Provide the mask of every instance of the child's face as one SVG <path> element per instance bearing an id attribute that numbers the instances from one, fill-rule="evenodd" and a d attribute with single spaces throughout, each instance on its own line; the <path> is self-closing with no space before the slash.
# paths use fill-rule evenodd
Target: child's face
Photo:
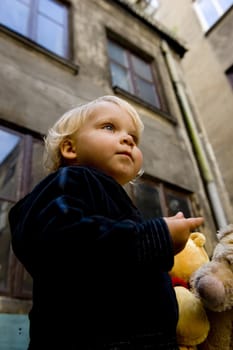
<path id="1" fill-rule="evenodd" d="M 75 136 L 75 149 L 78 165 L 87 165 L 95 167 L 103 171 L 114 178 L 119 183 L 123 185 L 135 178 L 142 166 L 143 157 L 138 145 L 139 133 L 131 116 L 123 109 L 114 103 L 104 101 L 98 104 L 91 115 L 81 127 Z"/>

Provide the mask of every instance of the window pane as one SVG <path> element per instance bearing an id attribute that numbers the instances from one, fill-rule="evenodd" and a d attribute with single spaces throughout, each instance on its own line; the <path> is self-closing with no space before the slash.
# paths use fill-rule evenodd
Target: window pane
<path id="1" fill-rule="evenodd" d="M 119 45 L 118 45 L 113 42 L 109 41 L 108 45 L 108 49 L 110 57 L 110 65 L 111 69 L 112 79 L 113 86 L 117 86 L 146 102 L 147 102 L 156 107 L 161 108 L 159 97 L 157 93 L 156 88 L 154 81 L 150 64 Z"/>
<path id="2" fill-rule="evenodd" d="M 28 272 L 24 269 L 23 282 L 22 286 L 23 292 L 31 292 L 32 290 L 32 279 Z"/>
<path id="3" fill-rule="evenodd" d="M 136 81 L 138 92 L 139 97 L 143 99 L 145 101 L 153 105 L 154 106 L 159 107 L 160 105 L 159 101 L 155 93 L 155 89 L 153 85 L 139 78 L 136 78 Z"/>
<path id="4" fill-rule="evenodd" d="M 22 140 L 20 137 L 0 129 L 0 197 L 9 199 L 13 201 L 17 199 L 17 195 L 18 181 L 21 171 L 21 160 L 22 144 Z"/>
<path id="5" fill-rule="evenodd" d="M 146 184 L 142 183 L 136 183 L 133 188 L 135 197 L 135 203 L 138 208 L 142 213 L 145 218 L 159 217 L 163 216 L 161 207 L 160 202 L 159 193 L 157 189 Z"/>
<path id="6" fill-rule="evenodd" d="M 190 217 L 191 215 L 189 207 L 188 202 L 185 198 L 181 197 L 178 197 L 178 195 L 175 195 L 170 193 L 166 193 L 165 195 L 168 209 L 168 215 L 171 216 L 175 215 L 178 211 L 182 211 L 185 217 Z"/>
<path id="7" fill-rule="evenodd" d="M 132 92 L 132 84 L 129 75 L 128 71 L 122 67 L 117 65 L 118 64 L 111 63 L 111 70 L 112 80 L 113 86 L 117 86 L 129 92 Z"/>
<path id="8" fill-rule="evenodd" d="M 66 7 L 60 3 L 58 3 L 52 0 L 40 0 L 39 5 L 39 12 L 44 14 L 48 17 L 55 20 L 56 22 L 62 24 L 63 26 L 67 11 L 67 7 Z"/>
<path id="9" fill-rule="evenodd" d="M 198 3 L 198 4 L 203 15 L 205 19 L 208 24 L 209 27 L 211 27 L 218 19 L 220 15 L 218 14 L 217 10 L 213 4 L 213 2 L 208 0 L 200 0 Z"/>
<path id="10" fill-rule="evenodd" d="M 224 12 L 233 4 L 233 0 L 219 0 L 220 5 Z"/>
<path id="11" fill-rule="evenodd" d="M 37 41 L 39 44 L 54 52 L 59 55 L 63 55 L 65 54 L 64 49 L 64 28 L 59 25 L 46 18 L 43 16 L 39 15 L 38 18 L 38 24 Z"/>
<path id="12" fill-rule="evenodd" d="M 30 186 L 30 190 L 45 176 L 43 164 L 43 154 L 44 146 L 42 142 L 36 141 L 33 143 L 32 158 L 32 164 L 31 175 L 30 180 L 31 178 Z"/>
<path id="13" fill-rule="evenodd" d="M 7 285 L 8 273 L 9 260 L 10 246 L 11 239 L 8 221 L 8 215 L 9 211 L 13 204 L 6 201 L 0 200 L 0 289 L 6 289 Z"/>
<path id="14" fill-rule="evenodd" d="M 114 43 L 110 41 L 108 43 L 108 49 L 109 57 L 123 66 L 128 67 L 128 62 L 125 50 L 119 46 Z"/>
<path id="15" fill-rule="evenodd" d="M 152 76 L 151 69 L 150 65 L 137 57 L 133 55 L 132 56 L 132 61 L 135 73 L 138 75 L 142 77 L 146 80 L 153 81 Z"/>
<path id="16" fill-rule="evenodd" d="M 28 27 L 29 11 L 29 7 L 22 3 L 17 0 L 1 0 L 0 3 L 0 23 L 1 23 L 18 32 L 23 35 L 27 35 L 28 33 Z"/>

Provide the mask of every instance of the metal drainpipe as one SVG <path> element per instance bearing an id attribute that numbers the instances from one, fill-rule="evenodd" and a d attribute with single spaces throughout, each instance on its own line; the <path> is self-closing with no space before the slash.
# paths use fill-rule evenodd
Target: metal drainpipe
<path id="1" fill-rule="evenodd" d="M 168 45 L 166 41 L 162 41 L 161 46 L 163 52 L 165 56 L 171 78 L 175 88 L 175 91 L 181 105 L 183 116 L 186 122 L 187 128 L 194 148 L 197 156 L 197 159 L 201 173 L 206 184 L 206 188 L 208 193 L 212 209 L 219 229 L 227 225 L 227 221 L 225 215 L 219 196 L 212 172 L 210 167 L 205 153 L 203 149 L 196 125 L 194 122 L 194 117 L 191 109 L 186 95 L 181 81 L 180 81 L 176 67 L 175 62 L 170 52 Z"/>

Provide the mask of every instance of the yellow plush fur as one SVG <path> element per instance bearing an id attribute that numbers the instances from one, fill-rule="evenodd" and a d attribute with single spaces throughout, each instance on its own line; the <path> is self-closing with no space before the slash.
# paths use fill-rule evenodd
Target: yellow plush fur
<path id="1" fill-rule="evenodd" d="M 202 343 L 206 338 L 209 332 L 210 326 L 206 312 L 200 299 L 190 290 L 181 285 L 175 285 L 175 290 L 179 307 L 179 318 L 177 328 L 177 338 L 180 350 L 196 350 L 198 345 Z M 174 265 L 170 273 L 175 282 L 176 278 L 183 280 L 188 286 L 189 284 L 190 276 L 200 267 L 210 260 L 204 247 L 206 240 L 205 236 L 199 232 L 192 232 L 189 238 L 184 249 L 174 257 Z"/>
<path id="2" fill-rule="evenodd" d="M 208 334 L 210 326 L 205 310 L 200 300 L 192 293 L 187 289 L 181 286 L 176 286 L 175 289 L 176 294 L 179 307 L 179 319 L 177 327 L 177 334 L 178 344 L 182 346 L 195 346 L 199 344 L 205 340 Z"/>
<path id="3" fill-rule="evenodd" d="M 185 282 L 189 282 L 189 279 L 192 273 L 205 263 L 209 261 L 209 258 L 206 251 L 204 247 L 206 240 L 205 236 L 199 232 L 192 232 L 188 240 L 184 249 L 179 253 L 175 256 L 174 265 L 169 274 L 173 277 L 177 277 L 182 278 Z"/>

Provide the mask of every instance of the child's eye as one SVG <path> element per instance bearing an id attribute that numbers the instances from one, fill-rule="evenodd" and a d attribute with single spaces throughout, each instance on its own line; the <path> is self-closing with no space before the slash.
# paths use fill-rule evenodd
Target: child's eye
<path id="1" fill-rule="evenodd" d="M 111 124 L 105 124 L 103 127 L 103 129 L 106 129 L 112 131 L 114 130 L 114 126 Z"/>

